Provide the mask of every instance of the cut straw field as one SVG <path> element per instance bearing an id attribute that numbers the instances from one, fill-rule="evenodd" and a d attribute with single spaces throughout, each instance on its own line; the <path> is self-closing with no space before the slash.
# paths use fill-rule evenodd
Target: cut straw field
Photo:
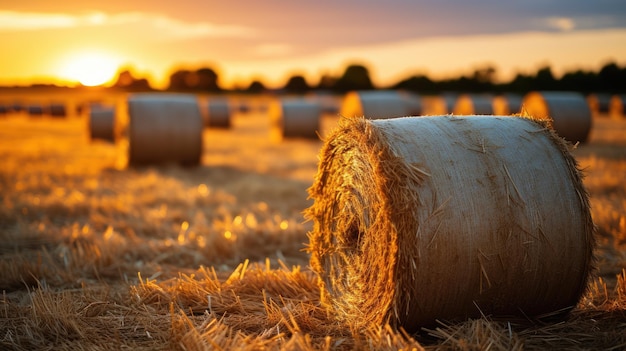
<path id="1" fill-rule="evenodd" d="M 250 113 L 234 112 L 230 128 L 204 129 L 204 148 L 200 167 L 185 168 L 174 165 L 120 168 L 119 150 L 113 143 L 90 141 L 86 116 L 38 119 L 16 114 L 0 117 L 0 334 L 0 350 L 110 350 L 133 349 L 158 350 L 370 350 L 430 349 L 461 350 L 626 349 L 626 119 L 595 118 L 589 141 L 572 151 L 584 172 L 598 239 L 594 274 L 584 297 L 566 319 L 542 324 L 521 320 L 500 320 L 491 316 L 455 323 L 443 321 L 412 335 L 385 325 L 362 329 L 338 319 L 322 305 L 316 276 L 309 267 L 308 235 L 313 226 L 302 213 L 313 204 L 307 192 L 315 177 L 322 141 L 307 139 L 272 140 L 271 122 L 263 109 L 253 108 Z M 327 114 L 321 120 L 323 136 L 337 124 L 337 118 Z"/>

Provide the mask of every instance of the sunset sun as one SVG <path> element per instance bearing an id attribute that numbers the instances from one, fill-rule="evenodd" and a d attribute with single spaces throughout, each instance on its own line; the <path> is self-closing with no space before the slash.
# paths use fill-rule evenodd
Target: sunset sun
<path id="1" fill-rule="evenodd" d="M 84 86 L 97 86 L 105 84 L 113 79 L 118 68 L 118 64 L 114 58 L 106 54 L 98 53 L 86 53 L 71 57 L 67 60 L 62 72 L 63 78 L 78 82 Z"/>

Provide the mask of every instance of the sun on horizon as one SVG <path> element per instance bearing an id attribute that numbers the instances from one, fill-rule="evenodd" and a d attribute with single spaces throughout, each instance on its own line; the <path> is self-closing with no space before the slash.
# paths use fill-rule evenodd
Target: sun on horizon
<path id="1" fill-rule="evenodd" d="M 119 68 L 119 62 L 111 55 L 99 52 L 87 52 L 69 56 L 65 61 L 60 73 L 62 79 L 72 82 L 77 82 L 84 86 L 101 86 L 113 80 Z"/>

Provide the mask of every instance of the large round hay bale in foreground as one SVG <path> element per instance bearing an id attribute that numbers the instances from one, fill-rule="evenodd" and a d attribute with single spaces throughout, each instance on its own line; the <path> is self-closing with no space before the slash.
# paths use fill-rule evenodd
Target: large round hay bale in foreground
<path id="1" fill-rule="evenodd" d="M 207 105 L 207 117 L 205 125 L 208 127 L 227 128 L 231 128 L 231 110 L 229 101 L 225 98 L 209 98 Z"/>
<path id="2" fill-rule="evenodd" d="M 284 98 L 272 102 L 269 107 L 268 114 L 270 119 L 272 139 L 279 140 L 286 138 L 302 138 L 319 139 L 318 133 L 320 132 L 320 119 L 322 112 L 322 107 L 318 101 L 300 98 Z"/>
<path id="3" fill-rule="evenodd" d="M 115 142 L 115 107 L 97 104 L 91 104 L 89 107 L 89 134 L 91 140 L 102 140 L 111 142 Z"/>
<path id="4" fill-rule="evenodd" d="M 129 96 L 128 101 L 128 125 L 127 129 L 128 141 L 128 164 L 133 165 L 164 163 L 176 163 L 184 165 L 196 165 L 200 163 L 202 152 L 202 138 L 203 122 L 196 96 L 186 94 L 165 94 L 140 93 Z"/>
<path id="5" fill-rule="evenodd" d="M 584 95 L 577 92 L 530 92 L 524 96 L 522 104 L 522 112 L 540 119 L 550 119 L 553 129 L 562 137 L 572 143 L 585 143 L 590 133 L 592 125 L 592 114 Z"/>
<path id="6" fill-rule="evenodd" d="M 588 200 L 577 166 L 564 141 L 543 123 L 520 117 L 472 116 L 468 117 L 438 116 L 401 118 L 384 120 L 344 119 L 326 141 L 321 151 L 318 173 L 309 191 L 314 203 L 305 213 L 315 226 L 310 234 L 311 268 L 318 274 L 323 303 L 330 306 L 337 318 L 358 328 L 389 323 L 413 331 L 441 320 L 457 320 L 481 315 L 534 317 L 567 311 L 576 305 L 586 286 L 594 244 L 593 227 Z"/>
<path id="7" fill-rule="evenodd" d="M 353 91 L 346 94 L 342 102 L 340 110 L 340 115 L 344 117 L 364 117 L 368 119 L 381 119 L 402 117 L 411 115 L 409 111 L 410 106 L 407 102 L 406 97 L 394 90 L 373 90 L 371 91 Z"/>
<path id="8" fill-rule="evenodd" d="M 456 115 L 493 115 L 493 97 L 489 95 L 469 94 L 464 94 L 459 96 L 454 106 L 452 113 Z"/>

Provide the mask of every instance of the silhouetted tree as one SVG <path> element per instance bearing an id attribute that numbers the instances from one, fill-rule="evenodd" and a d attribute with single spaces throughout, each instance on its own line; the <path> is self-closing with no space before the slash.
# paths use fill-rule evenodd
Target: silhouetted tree
<path id="1" fill-rule="evenodd" d="M 221 90 L 218 85 L 218 76 L 216 72 L 210 68 L 202 68 L 195 71 L 181 69 L 174 72 L 170 75 L 168 90 L 177 91 L 202 91 L 215 92 Z"/>
<path id="2" fill-rule="evenodd" d="M 257 80 L 253 80 L 249 86 L 246 91 L 249 93 L 260 93 L 265 91 L 266 89 L 265 85 L 261 82 Z"/>
<path id="3" fill-rule="evenodd" d="M 174 72 L 170 75 L 169 82 L 168 90 L 177 91 L 182 91 L 189 90 L 189 82 L 190 78 L 189 77 L 191 72 L 187 70 L 179 70 Z"/>
<path id="4" fill-rule="evenodd" d="M 331 90 L 336 83 L 337 82 L 337 78 L 329 75 L 327 74 L 322 74 L 320 78 L 319 82 L 316 87 L 316 89 L 321 90 Z"/>
<path id="5" fill-rule="evenodd" d="M 392 86 L 392 89 L 402 89 L 416 92 L 421 93 L 433 93 L 438 91 L 436 83 L 431 80 L 431 79 L 424 75 L 416 75 L 403 80 L 399 82 Z"/>
<path id="6" fill-rule="evenodd" d="M 211 92 L 216 92 L 221 90 L 218 83 L 218 75 L 213 69 L 209 68 L 201 68 L 196 71 L 197 78 L 197 87 L 199 90 Z"/>
<path id="7" fill-rule="evenodd" d="M 553 90 L 558 89 L 557 81 L 554 76 L 551 70 L 550 66 L 546 66 L 539 69 L 536 74 L 535 79 L 534 86 L 535 84 L 534 90 Z"/>
<path id="8" fill-rule="evenodd" d="M 117 88 L 132 91 L 142 91 L 153 90 L 148 80 L 144 78 L 136 79 L 129 70 L 122 70 L 119 74 L 117 79 L 113 86 L 115 88 Z"/>
<path id="9" fill-rule="evenodd" d="M 353 64 L 348 66 L 345 71 L 343 75 L 336 81 L 332 88 L 334 90 L 341 92 L 346 92 L 352 90 L 369 90 L 374 89 L 374 87 L 369 76 L 368 70 L 365 66 Z"/>
<path id="10" fill-rule="evenodd" d="M 306 92 L 310 90 L 310 88 L 305 78 L 301 75 L 295 75 L 290 77 L 287 82 L 284 88 L 288 93 L 292 93 L 301 94 Z"/>

